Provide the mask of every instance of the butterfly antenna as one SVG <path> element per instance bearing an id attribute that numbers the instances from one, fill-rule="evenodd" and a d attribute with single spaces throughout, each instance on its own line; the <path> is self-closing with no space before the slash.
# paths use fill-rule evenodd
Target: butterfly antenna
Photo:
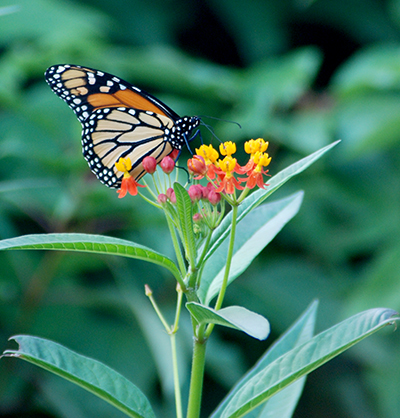
<path id="1" fill-rule="evenodd" d="M 218 142 L 222 143 L 222 142 L 215 133 L 213 128 L 209 125 L 207 124 L 201 119 L 201 125 L 205 127 Z M 229 123 L 232 123 L 236 125 L 241 129 L 242 128 L 240 124 L 234 121 L 232 121 L 224 119 L 208 116 L 205 117 Z"/>
<path id="2" fill-rule="evenodd" d="M 236 125 L 240 128 L 238 129 L 242 129 L 241 125 L 238 122 L 230 120 L 219 118 L 211 116 L 201 116 L 201 121 L 204 126 L 208 127 L 209 126 L 205 124 L 202 119 L 205 118 L 213 119 L 216 120 L 228 123 L 231 123 Z"/>
<path id="3" fill-rule="evenodd" d="M 215 133 L 213 129 L 210 125 L 207 124 L 202 121 L 201 120 L 201 125 L 205 127 L 211 134 L 215 139 L 221 143 L 222 143 L 222 142 Z M 202 143 L 203 145 L 203 142 Z"/>

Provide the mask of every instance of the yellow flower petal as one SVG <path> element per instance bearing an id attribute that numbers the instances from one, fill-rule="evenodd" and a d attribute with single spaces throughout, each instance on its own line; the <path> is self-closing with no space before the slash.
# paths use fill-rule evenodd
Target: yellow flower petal
<path id="1" fill-rule="evenodd" d="M 230 156 L 236 152 L 236 144 L 231 141 L 227 141 L 222 144 L 220 144 L 220 152 L 221 154 L 226 156 Z"/>
<path id="2" fill-rule="evenodd" d="M 205 159 L 205 163 L 208 165 L 214 163 L 218 159 L 219 155 L 217 151 L 215 150 L 211 144 L 207 146 L 203 144 L 199 147 L 201 148 L 195 150 L 197 155 L 201 156 Z"/>
<path id="3" fill-rule="evenodd" d="M 119 161 L 115 163 L 115 167 L 116 167 L 118 171 L 125 173 L 130 171 L 132 169 L 132 165 L 131 161 L 129 157 L 126 158 L 120 157 Z"/>
<path id="4" fill-rule="evenodd" d="M 236 165 L 237 161 L 236 159 L 230 156 L 226 156 L 223 160 L 219 160 L 218 163 L 219 168 L 226 173 L 229 174 L 233 171 Z"/>
<path id="5" fill-rule="evenodd" d="M 266 151 L 268 147 L 269 143 L 265 141 L 261 138 L 255 139 L 257 140 L 252 139 L 246 142 L 245 145 L 245 152 L 252 155 L 250 156 L 252 157 L 256 154 L 254 153 L 260 152 L 262 153 Z"/>

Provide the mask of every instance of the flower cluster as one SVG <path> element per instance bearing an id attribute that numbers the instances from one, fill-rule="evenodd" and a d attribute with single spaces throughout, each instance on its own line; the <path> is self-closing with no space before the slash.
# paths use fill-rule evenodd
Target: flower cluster
<path id="1" fill-rule="evenodd" d="M 235 190 L 252 189 L 256 186 L 264 189 L 266 185 L 263 176 L 268 174 L 268 170 L 263 169 L 270 164 L 271 158 L 266 151 L 269 144 L 261 138 L 255 139 L 245 142 L 245 152 L 251 155 L 249 160 L 245 166 L 240 166 L 237 161 L 233 156 L 236 151 L 236 145 L 230 141 L 220 144 L 219 148 L 222 159 L 219 158 L 219 153 L 210 145 L 203 145 L 198 149 L 196 149 L 196 155 L 188 161 L 188 168 L 190 173 L 193 174 L 196 180 L 206 177 L 213 183 L 217 192 L 231 195 L 235 193 Z M 246 183 L 244 188 L 240 183 Z"/>
<path id="2" fill-rule="evenodd" d="M 189 187 L 188 192 L 192 202 L 208 200 L 212 205 L 218 204 L 221 198 L 220 194 L 233 195 L 236 190 L 248 190 L 256 187 L 265 188 L 264 177 L 269 171 L 264 169 L 270 164 L 271 158 L 266 151 L 269 143 L 258 137 L 246 142 L 244 147 L 246 153 L 250 154 L 250 158 L 244 166 L 240 166 L 233 156 L 236 152 L 236 144 L 230 141 L 220 144 L 219 151 L 215 150 L 212 145 L 202 145 L 188 162 L 188 170 L 195 180 L 208 179 L 209 183 L 205 186 L 194 184 Z M 116 169 L 124 174 L 118 192 L 120 199 L 128 193 L 134 196 L 138 194 L 138 187 L 146 187 L 139 184 L 131 175 L 132 165 L 130 159 L 121 157 L 115 165 Z M 174 160 L 177 156 L 177 150 L 163 158 L 159 164 L 164 173 L 170 174 L 176 165 Z M 157 190 L 157 204 L 163 204 L 167 202 L 175 203 L 174 190 L 170 187 L 164 192 Z M 157 162 L 154 157 L 145 157 L 142 162 L 143 170 L 152 175 L 156 172 Z"/>

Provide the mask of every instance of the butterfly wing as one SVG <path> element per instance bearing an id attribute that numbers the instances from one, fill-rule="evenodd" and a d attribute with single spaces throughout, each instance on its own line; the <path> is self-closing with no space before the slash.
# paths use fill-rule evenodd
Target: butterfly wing
<path id="1" fill-rule="evenodd" d="M 47 69 L 45 76 L 47 82 L 55 93 L 67 103 L 75 113 L 82 126 L 82 144 L 83 154 L 93 172 L 101 182 L 110 187 L 119 188 L 123 174 L 116 169 L 115 163 L 121 157 L 129 157 L 132 163 L 131 175 L 138 181 L 145 173 L 141 161 L 147 156 L 153 156 L 158 161 L 176 149 L 180 149 L 187 142 L 192 130 L 199 125 L 199 119 L 195 117 L 189 117 L 181 118 L 166 105 L 149 94 L 111 74 L 84 67 L 73 65 L 56 65 Z"/>

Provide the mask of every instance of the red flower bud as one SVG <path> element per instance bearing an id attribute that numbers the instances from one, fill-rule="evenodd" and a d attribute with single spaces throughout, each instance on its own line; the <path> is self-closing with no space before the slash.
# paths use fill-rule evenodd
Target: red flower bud
<path id="1" fill-rule="evenodd" d="M 169 197 L 165 194 L 162 193 L 158 195 L 157 199 L 158 203 L 163 204 L 167 202 L 168 198 Z"/>
<path id="2" fill-rule="evenodd" d="M 173 188 L 169 188 L 166 190 L 166 194 L 169 199 L 170 199 L 172 194 L 174 193 L 174 189 Z"/>
<path id="3" fill-rule="evenodd" d="M 168 188 L 166 192 L 167 197 L 170 199 L 171 203 L 176 203 L 176 198 L 175 193 L 173 188 Z"/>
<path id="4" fill-rule="evenodd" d="M 207 199 L 208 197 L 208 196 L 210 189 L 207 187 L 201 186 L 202 190 L 202 197 L 203 199 Z"/>
<path id="5" fill-rule="evenodd" d="M 214 187 L 213 189 L 209 191 L 208 195 L 208 199 L 211 204 L 215 206 L 216 205 L 220 202 L 221 198 L 221 197 L 220 193 L 216 192 Z"/>
<path id="6" fill-rule="evenodd" d="M 214 190 L 216 189 L 212 182 L 208 182 L 206 186 L 206 187 L 208 190 L 209 191 Z"/>
<path id="7" fill-rule="evenodd" d="M 203 217 L 200 213 L 197 213 L 193 215 L 193 221 L 196 222 L 196 223 L 201 221 Z"/>
<path id="8" fill-rule="evenodd" d="M 164 173 L 169 174 L 172 172 L 175 166 L 175 162 L 174 161 L 170 156 L 167 156 L 163 158 L 160 164 L 160 166 L 162 169 Z"/>
<path id="9" fill-rule="evenodd" d="M 189 195 L 193 203 L 199 200 L 203 197 L 202 186 L 198 185 L 191 185 L 188 190 Z"/>
<path id="10" fill-rule="evenodd" d="M 153 157 L 152 156 L 148 156 L 144 158 L 142 164 L 144 169 L 147 173 L 152 174 L 156 171 L 157 164 L 157 160 Z"/>

